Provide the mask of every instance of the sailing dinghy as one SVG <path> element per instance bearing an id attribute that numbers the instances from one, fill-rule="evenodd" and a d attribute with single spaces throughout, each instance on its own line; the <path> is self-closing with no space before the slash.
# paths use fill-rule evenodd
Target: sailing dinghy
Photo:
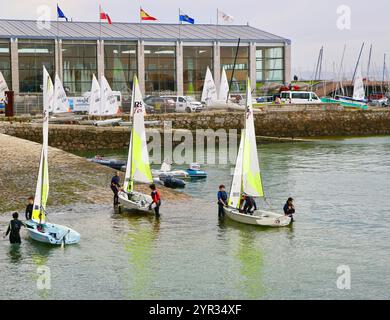
<path id="1" fill-rule="evenodd" d="M 258 159 L 254 123 L 250 82 L 248 78 L 247 82 L 245 128 L 241 134 L 241 139 L 229 198 L 228 203 L 228 207 L 223 208 L 227 217 L 237 222 L 252 225 L 271 227 L 282 227 L 291 224 L 291 218 L 282 214 L 261 210 L 259 209 L 254 211 L 253 215 L 240 213 L 240 200 L 243 193 L 255 197 L 264 198 L 264 193 Z"/>
<path id="2" fill-rule="evenodd" d="M 137 77 L 134 75 L 133 85 L 131 107 L 130 117 L 132 120 L 133 126 L 131 131 L 128 158 L 126 169 L 125 178 L 123 190 L 118 193 L 120 206 L 130 211 L 139 211 L 149 213 L 155 213 L 150 207 L 152 200 L 151 196 L 134 190 L 134 182 L 145 183 L 153 183 L 152 175 L 149 162 L 149 157 L 147 148 L 145 128 L 144 119 L 145 109 Z"/>
<path id="3" fill-rule="evenodd" d="M 32 219 L 26 222 L 27 229 L 30 237 L 34 240 L 45 243 L 54 245 L 71 244 L 79 243 L 80 238 L 80 234 L 70 228 L 60 225 L 46 222 L 47 204 L 49 189 L 48 156 L 48 135 L 49 113 L 50 106 L 53 105 L 53 85 L 49 75 L 44 67 L 44 85 L 43 90 L 44 100 L 43 123 L 43 140 L 40 163 L 33 210 Z"/>

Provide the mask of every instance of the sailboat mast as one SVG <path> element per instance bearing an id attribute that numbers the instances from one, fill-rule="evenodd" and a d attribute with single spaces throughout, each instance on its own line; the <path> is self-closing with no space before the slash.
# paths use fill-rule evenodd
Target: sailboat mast
<path id="1" fill-rule="evenodd" d="M 131 132 L 129 151 L 130 153 L 129 162 L 129 172 L 130 176 L 129 177 L 129 181 L 128 190 L 125 191 L 129 191 L 129 185 L 132 192 L 133 188 L 133 184 L 132 171 L 133 151 L 133 140 L 134 136 L 133 132 L 134 128 L 134 113 L 135 93 L 135 76 L 133 79 L 133 88 L 131 105 L 130 112 L 130 116 L 132 125 Z"/>
<path id="2" fill-rule="evenodd" d="M 363 42 L 362 46 L 361 47 L 357 62 L 355 68 L 352 79 L 352 84 L 353 84 L 355 79 L 358 67 L 360 63 L 361 58 L 365 43 Z"/>
<path id="3" fill-rule="evenodd" d="M 372 45 L 371 43 L 369 54 L 368 65 L 367 70 L 367 83 L 368 81 L 369 81 L 370 73 L 371 64 L 372 54 Z M 368 82 L 366 86 L 366 96 L 368 97 L 369 94 L 368 89 Z"/>

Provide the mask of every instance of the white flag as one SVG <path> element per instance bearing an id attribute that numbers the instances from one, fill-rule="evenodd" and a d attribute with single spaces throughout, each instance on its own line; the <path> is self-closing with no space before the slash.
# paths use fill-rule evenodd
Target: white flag
<path id="1" fill-rule="evenodd" d="M 221 19 L 225 22 L 229 22 L 230 23 L 234 21 L 234 17 L 221 11 L 218 11 L 218 15 L 220 19 Z"/>

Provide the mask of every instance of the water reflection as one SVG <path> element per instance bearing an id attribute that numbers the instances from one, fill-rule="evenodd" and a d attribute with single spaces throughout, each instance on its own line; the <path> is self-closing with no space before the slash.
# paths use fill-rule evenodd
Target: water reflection
<path id="1" fill-rule="evenodd" d="M 150 216 L 125 214 L 124 218 L 127 219 L 130 230 L 123 238 L 124 249 L 128 256 L 128 261 L 129 265 L 128 272 L 128 279 L 129 285 L 126 286 L 126 291 L 130 289 L 132 292 L 126 292 L 130 299 L 135 297 L 138 299 L 153 298 L 153 293 L 151 289 L 151 285 L 155 276 L 155 270 L 156 266 L 153 263 L 153 255 L 156 248 L 160 227 L 160 219 Z"/>
<path id="2" fill-rule="evenodd" d="M 21 245 L 17 244 L 10 244 L 8 252 L 8 256 L 11 264 L 18 264 L 22 259 Z"/>

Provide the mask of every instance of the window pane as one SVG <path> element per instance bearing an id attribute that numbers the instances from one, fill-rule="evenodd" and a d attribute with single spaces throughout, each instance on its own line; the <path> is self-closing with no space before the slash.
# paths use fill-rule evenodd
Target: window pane
<path id="1" fill-rule="evenodd" d="M 45 66 L 51 77 L 54 78 L 55 66 L 55 46 L 54 41 L 26 40 L 20 40 L 18 43 L 19 69 L 20 92 L 42 92 L 42 87 L 43 71 L 42 67 Z"/>
<path id="2" fill-rule="evenodd" d="M 213 47 L 185 46 L 183 49 L 183 72 L 184 90 L 185 94 L 192 95 L 200 96 L 203 89 L 203 84 L 207 68 L 208 66 L 213 73 Z"/>
<path id="3" fill-rule="evenodd" d="M 167 92 L 176 91 L 176 54 L 175 47 L 171 46 L 144 46 L 145 62 L 145 90 L 147 94 L 160 93 L 163 91 Z"/>
<path id="4" fill-rule="evenodd" d="M 63 63 L 63 81 L 65 89 L 74 94 L 79 93 L 83 93 L 90 90 L 92 78 L 92 75 L 97 73 L 97 46 L 95 42 L 87 42 L 73 43 L 64 41 L 62 45 Z"/>

